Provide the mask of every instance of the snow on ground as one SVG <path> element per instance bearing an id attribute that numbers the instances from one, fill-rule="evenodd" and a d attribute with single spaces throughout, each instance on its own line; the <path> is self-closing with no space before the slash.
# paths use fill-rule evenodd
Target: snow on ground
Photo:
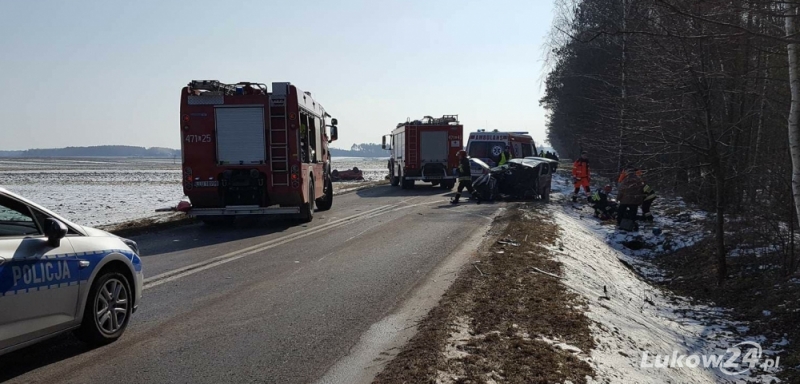
<path id="1" fill-rule="evenodd" d="M 598 375 L 597 382 L 645 383 L 706 383 L 771 382 L 776 379 L 768 372 L 751 370 L 740 375 L 728 375 L 718 368 L 686 367 L 659 368 L 642 366 L 643 354 L 648 353 L 647 362 L 652 365 L 656 354 L 670 357 L 673 353 L 689 355 L 713 354 L 728 359 L 732 355 L 725 350 L 743 341 L 763 342 L 766 338 L 759 336 L 745 338 L 740 334 L 748 330 L 746 325 L 729 320 L 724 309 L 690 303 L 688 299 L 670 294 L 652 286 L 647 280 L 660 280 L 663 275 L 649 260 L 659 253 L 691 245 L 706 235 L 696 219 L 703 217 L 703 212 L 692 212 L 678 201 L 657 200 L 656 204 L 662 203 L 662 208 L 682 208 L 676 214 L 659 217 L 653 225 L 643 226 L 637 235 L 617 231 L 613 224 L 602 224 L 592 216 L 590 208 L 585 202 L 571 203 L 567 196 L 572 189 L 562 177 L 554 178 L 554 191 L 567 193 L 553 193 L 553 219 L 562 229 L 561 243 L 551 250 L 564 267 L 565 284 L 585 298 L 589 307 L 587 315 L 593 321 L 592 330 L 598 345 L 591 353 L 591 363 Z M 636 250 L 629 249 L 623 243 L 641 240 L 647 247 Z M 653 234 L 652 227 L 664 229 L 661 235 Z M 767 358 L 776 351 L 764 350 Z M 630 264 L 636 273 L 620 262 Z"/>
<path id="2" fill-rule="evenodd" d="M 91 226 L 103 226 L 162 215 L 154 212 L 156 208 L 174 207 L 184 196 L 181 184 L 180 159 L 106 158 L 67 159 L 53 158 L 30 159 L 0 158 L 0 186 L 42 205 L 76 223 Z M 386 174 L 386 159 L 376 158 L 332 158 L 334 169 L 351 169 L 356 166 L 363 171 L 366 182 L 383 180 Z M 362 182 L 336 183 L 337 189 L 351 189 L 366 185 Z"/>
<path id="3" fill-rule="evenodd" d="M 365 181 L 377 181 L 384 180 L 388 172 L 388 158 L 373 158 L 351 157 L 333 157 L 331 161 L 332 163 L 332 169 L 341 171 L 353 169 L 355 167 L 361 170 Z M 347 184 L 354 184 L 360 182 L 340 182 Z"/>
<path id="4" fill-rule="evenodd" d="M 174 206 L 182 197 L 180 162 L 169 159 L 113 159 L 98 158 L 90 159 L 0 159 L 0 186 L 38 203 L 76 223 L 91 226 L 98 226 L 155 216 L 155 208 Z"/>

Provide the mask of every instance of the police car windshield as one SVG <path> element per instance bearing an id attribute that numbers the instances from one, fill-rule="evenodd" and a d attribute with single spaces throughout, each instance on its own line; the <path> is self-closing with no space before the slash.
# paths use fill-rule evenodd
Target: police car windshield
<path id="1" fill-rule="evenodd" d="M 501 154 L 506 144 L 505 142 L 499 141 L 473 141 L 469 143 L 469 149 L 468 156 L 475 158 L 490 160 L 495 163 L 499 162 Z"/>

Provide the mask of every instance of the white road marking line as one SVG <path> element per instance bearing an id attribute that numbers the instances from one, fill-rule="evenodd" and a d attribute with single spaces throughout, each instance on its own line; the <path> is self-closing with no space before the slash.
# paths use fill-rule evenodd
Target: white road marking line
<path id="1" fill-rule="evenodd" d="M 274 239 L 229 253 L 204 261 L 170 271 L 145 279 L 143 288 L 144 290 L 200 272 L 265 250 L 299 239 L 340 226 L 356 221 L 367 219 L 390 211 L 395 207 L 391 205 L 384 205 L 377 208 L 366 211 L 327 223 L 318 227 L 311 228 Z"/>
<path id="2" fill-rule="evenodd" d="M 349 241 L 354 239 L 360 236 L 368 231 L 374 229 L 371 227 L 347 239 L 345 242 L 349 242 Z"/>

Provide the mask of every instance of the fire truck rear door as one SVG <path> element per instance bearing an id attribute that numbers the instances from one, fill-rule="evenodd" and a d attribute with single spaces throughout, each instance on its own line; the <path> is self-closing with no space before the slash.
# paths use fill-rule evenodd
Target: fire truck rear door
<path id="1" fill-rule="evenodd" d="M 254 164 L 262 164 L 266 162 L 265 151 L 265 134 L 264 111 L 262 106 L 249 106 L 245 107 L 215 107 L 217 154 L 217 161 L 221 164 L 239 164 L 243 165 Z"/>
<path id="2" fill-rule="evenodd" d="M 421 154 L 421 164 L 432 163 L 447 163 L 449 151 L 448 131 L 423 131 L 420 136 Z"/>

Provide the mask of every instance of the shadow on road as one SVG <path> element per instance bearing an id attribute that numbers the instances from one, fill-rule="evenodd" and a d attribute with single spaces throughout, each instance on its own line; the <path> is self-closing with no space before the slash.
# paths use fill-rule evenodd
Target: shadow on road
<path id="1" fill-rule="evenodd" d="M 399 186 L 394 187 L 390 186 L 384 186 L 360 190 L 355 193 L 360 197 L 365 198 L 384 198 L 388 196 L 431 196 L 443 194 L 450 194 L 454 193 L 454 189 L 444 189 L 439 186 L 433 186 L 429 183 L 418 182 L 413 189 L 403 189 Z"/>
<path id="2" fill-rule="evenodd" d="M 49 340 L 39 343 L 5 355 L 0 357 L 0 382 L 5 382 L 27 373 L 84 353 L 90 351 L 95 348 L 80 341 L 70 333 L 66 333 Z"/>
<path id="3" fill-rule="evenodd" d="M 256 219 L 252 218 L 238 218 L 234 224 L 229 226 L 210 226 L 206 224 L 200 223 L 132 237 L 138 244 L 140 249 L 140 256 L 145 257 L 161 254 L 181 251 L 245 239 L 279 233 L 295 227 L 301 228 L 307 226 L 296 221 L 279 218 Z"/>

